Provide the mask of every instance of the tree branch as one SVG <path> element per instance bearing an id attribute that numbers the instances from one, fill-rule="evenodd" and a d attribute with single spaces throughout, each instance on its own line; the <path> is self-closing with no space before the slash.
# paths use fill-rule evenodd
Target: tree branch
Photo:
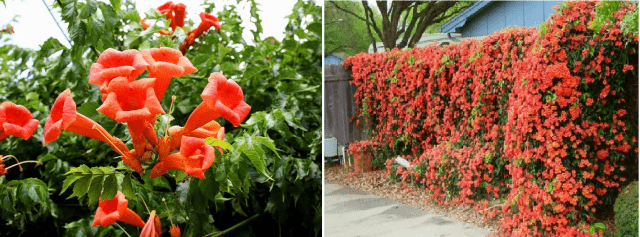
<path id="1" fill-rule="evenodd" d="M 381 40 L 385 45 L 386 48 L 387 46 L 385 42 L 386 42 L 387 35 L 384 35 L 377 25 L 375 21 L 375 17 L 374 17 L 372 9 L 369 7 L 368 2 L 363 0 L 362 3 L 362 4 L 365 9 L 365 15 L 367 15 L 368 22 L 372 23 L 369 25 L 372 26 L 376 33 L 380 38 Z"/>
<path id="2" fill-rule="evenodd" d="M 408 43 L 414 28 L 415 28 L 417 23 L 419 19 L 423 18 L 424 14 L 426 13 L 426 9 L 422 11 L 418 12 L 418 7 L 423 4 L 416 4 L 412 7 L 413 15 L 412 13 L 412 18 L 408 28 L 405 33 L 401 42 L 398 46 L 399 48 L 403 48 L 407 46 Z M 434 2 L 429 2 L 428 4 L 432 4 Z M 427 2 L 423 3 L 427 4 Z M 428 5 L 427 8 L 429 7 Z"/>
<path id="3" fill-rule="evenodd" d="M 408 47 L 413 47 L 417 43 L 428 26 L 434 23 L 434 19 L 439 15 L 445 12 L 452 7 L 458 2 L 454 1 L 441 1 L 439 2 L 429 2 L 435 4 L 429 4 L 429 5 L 423 18 L 420 20 L 415 33 L 411 38 L 409 42 Z"/>
<path id="4" fill-rule="evenodd" d="M 445 12 L 434 19 L 433 22 L 440 22 L 460 13 L 466 10 L 469 5 L 466 6 L 457 8 L 454 8 L 455 6 L 448 9 L 446 10 L 449 11 L 449 9 L 454 9 L 453 11 L 448 14 Z"/>
<path id="5" fill-rule="evenodd" d="M 364 17 L 360 16 L 353 12 L 345 8 L 339 6 L 336 2 L 332 1 L 329 1 L 329 3 L 333 4 L 336 8 L 355 17 L 363 21 L 367 22 L 367 21 Z M 366 16 L 366 13 L 365 14 Z"/>
<path id="6" fill-rule="evenodd" d="M 367 2 L 363 0 L 362 3 L 363 6 L 365 10 L 366 21 L 365 21 L 367 24 L 367 31 L 373 46 L 373 52 L 377 52 L 377 47 L 375 39 L 375 37 L 373 37 L 373 35 L 371 31 L 371 27 L 369 23 L 369 16 L 367 13 L 368 3 L 365 3 Z M 367 6 L 364 5 L 367 4 Z M 369 10 L 371 10 L 370 7 Z M 375 25 L 375 22 L 374 23 Z"/>

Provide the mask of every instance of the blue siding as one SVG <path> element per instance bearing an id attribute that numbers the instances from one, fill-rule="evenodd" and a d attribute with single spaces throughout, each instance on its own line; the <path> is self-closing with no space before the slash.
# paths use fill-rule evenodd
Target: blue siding
<path id="1" fill-rule="evenodd" d="M 477 16 L 476 19 L 473 19 L 467 22 L 465 26 L 462 31 L 462 37 L 474 36 L 481 35 L 485 35 L 487 32 L 487 24 L 485 20 L 483 18 L 484 14 Z"/>
<path id="2" fill-rule="evenodd" d="M 525 26 L 528 27 L 538 27 L 544 20 L 545 19 L 542 2 L 524 2 L 524 13 L 528 13 L 529 14 L 524 14 L 525 22 Z"/>
<path id="3" fill-rule="evenodd" d="M 490 8 L 489 12 L 487 15 L 488 31 L 487 33 L 498 31 L 505 28 L 505 13 L 503 5 L 503 2 L 498 2 L 489 7 Z"/>
<path id="4" fill-rule="evenodd" d="M 519 13 L 524 11 L 524 2 L 520 1 L 515 1 L 517 2 L 502 2 L 504 8 L 506 24 L 505 23 L 506 27 L 515 26 L 524 26 L 524 14 Z"/>
<path id="5" fill-rule="evenodd" d="M 555 13 L 553 6 L 557 5 L 559 1 L 518 1 L 506 2 L 496 1 L 488 4 L 481 2 L 476 3 L 471 7 L 468 13 L 466 12 L 456 17 L 449 22 L 445 23 L 442 29 L 444 33 L 460 32 L 463 37 L 467 37 L 488 35 L 496 31 L 502 30 L 508 27 L 518 26 L 537 27 L 551 15 Z"/>
<path id="6" fill-rule="evenodd" d="M 324 63 L 325 65 L 342 64 L 343 59 L 339 57 L 334 55 L 329 55 L 324 58 Z"/>

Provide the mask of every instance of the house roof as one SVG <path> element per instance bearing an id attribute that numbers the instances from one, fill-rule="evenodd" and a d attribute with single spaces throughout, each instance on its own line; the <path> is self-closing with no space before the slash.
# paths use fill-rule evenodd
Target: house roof
<path id="1" fill-rule="evenodd" d="M 457 33 L 434 33 L 428 34 L 430 33 L 426 33 L 421 36 L 420 40 L 416 43 L 414 47 L 422 47 L 428 45 L 432 43 L 445 43 L 443 42 L 456 43 L 462 41 L 461 34 Z M 376 46 L 379 53 L 385 51 L 384 44 L 383 42 L 376 42 Z M 373 53 L 373 48 L 371 44 L 369 47 L 369 53 Z M 397 41 L 398 45 L 401 41 L 400 39 Z"/>
<path id="2" fill-rule="evenodd" d="M 443 33 L 451 33 L 458 32 L 457 30 L 465 25 L 466 21 L 473 16 L 492 3 L 492 1 L 479 1 L 468 7 L 465 11 L 453 18 L 444 24 L 439 30 Z"/>

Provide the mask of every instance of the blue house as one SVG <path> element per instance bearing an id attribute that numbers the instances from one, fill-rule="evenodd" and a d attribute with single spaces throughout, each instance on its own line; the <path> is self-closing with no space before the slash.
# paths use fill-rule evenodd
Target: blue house
<path id="1" fill-rule="evenodd" d="M 328 54 L 324 59 L 324 65 L 334 65 L 336 64 L 341 65 L 343 60 L 342 58 L 338 56 L 333 54 Z"/>
<path id="2" fill-rule="evenodd" d="M 497 31 L 513 26 L 538 27 L 542 22 L 546 21 L 551 14 L 555 13 L 553 6 L 557 5 L 562 1 L 479 1 L 466 9 L 465 11 L 444 24 L 440 29 L 442 33 L 461 33 L 462 37 L 476 37 L 489 35 Z"/>

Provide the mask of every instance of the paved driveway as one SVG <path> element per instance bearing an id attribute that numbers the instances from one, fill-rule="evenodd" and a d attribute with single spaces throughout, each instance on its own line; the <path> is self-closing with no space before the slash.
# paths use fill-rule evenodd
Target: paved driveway
<path id="1" fill-rule="evenodd" d="M 358 190 L 345 187 L 325 180 L 324 192 L 325 206 L 325 236 L 331 237 L 336 236 L 448 236 L 484 236 L 491 234 L 490 230 L 481 228 L 436 214 L 432 214 L 417 208 L 383 198 Z"/>

